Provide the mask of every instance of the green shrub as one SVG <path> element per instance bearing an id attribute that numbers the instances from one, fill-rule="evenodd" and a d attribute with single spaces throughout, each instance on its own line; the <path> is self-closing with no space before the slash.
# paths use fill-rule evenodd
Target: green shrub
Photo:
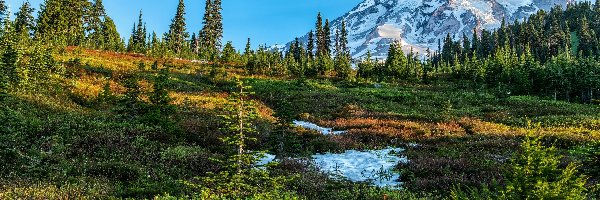
<path id="1" fill-rule="evenodd" d="M 527 138 L 521 145 L 522 151 L 514 156 L 510 163 L 512 167 L 511 172 L 506 177 L 506 186 L 501 192 L 501 198 L 508 199 L 585 199 L 587 195 L 585 185 L 587 181 L 585 177 L 578 175 L 577 166 L 571 162 L 565 169 L 559 169 L 560 159 L 562 158 L 554 147 L 544 147 L 538 139 Z"/>
<path id="2" fill-rule="evenodd" d="M 562 156 L 559 155 L 554 147 L 544 147 L 538 138 L 527 138 L 521 145 L 522 151 L 515 154 L 508 164 L 511 167 L 504 177 L 506 185 L 503 187 L 489 189 L 485 188 L 481 190 L 469 188 L 465 191 L 459 188 L 453 189 L 451 195 L 451 199 L 528 199 L 587 199 L 587 191 L 585 186 L 587 181 L 585 177 L 578 174 L 577 167 L 573 162 L 563 169 L 559 168 Z"/>

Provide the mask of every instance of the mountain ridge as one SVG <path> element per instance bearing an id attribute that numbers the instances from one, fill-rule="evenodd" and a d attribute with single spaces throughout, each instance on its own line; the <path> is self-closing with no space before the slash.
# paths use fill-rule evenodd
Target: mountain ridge
<path id="1" fill-rule="evenodd" d="M 433 51 L 438 50 L 438 41 L 443 39 L 449 32 L 455 41 L 461 39 L 463 34 L 471 37 L 474 29 L 480 31 L 484 29 L 491 30 L 500 27 L 503 18 L 508 22 L 524 19 L 540 10 L 548 10 L 557 5 L 564 7 L 570 3 L 584 1 L 581 0 L 449 0 L 365 0 L 350 11 L 331 22 L 332 33 L 341 26 L 342 20 L 346 21 L 350 51 L 353 58 L 362 58 L 369 50 L 375 58 L 386 58 L 390 43 L 396 40 L 400 41 L 405 52 L 413 51 L 423 56 L 427 48 Z M 306 45 L 307 34 L 298 39 Z M 289 47 L 290 41 L 283 49 L 281 44 L 277 49 L 283 51 Z"/>

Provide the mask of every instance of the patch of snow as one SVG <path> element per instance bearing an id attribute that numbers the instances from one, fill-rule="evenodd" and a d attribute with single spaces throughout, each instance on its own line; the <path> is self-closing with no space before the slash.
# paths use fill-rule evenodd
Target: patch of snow
<path id="1" fill-rule="evenodd" d="M 378 27 L 377 29 L 378 33 L 381 38 L 389 38 L 400 41 L 402 40 L 402 30 L 395 25 L 391 24 L 385 24 L 383 25 Z"/>
<path id="2" fill-rule="evenodd" d="M 533 0 L 496 0 L 496 2 L 500 4 L 511 14 L 515 13 L 520 7 L 528 6 L 533 4 Z"/>
<path id="3" fill-rule="evenodd" d="M 362 151 L 350 150 L 340 154 L 334 154 L 330 153 L 324 154 L 317 154 L 312 157 L 318 167 L 323 171 L 335 175 L 347 178 L 349 180 L 354 182 L 365 181 L 372 181 L 373 184 L 380 187 L 391 187 L 398 186 L 402 183 L 396 181 L 400 178 L 400 175 L 392 171 L 395 166 L 400 162 L 408 162 L 407 157 L 398 157 L 396 154 L 405 150 L 404 149 L 398 148 L 389 148 L 381 150 Z"/>
<path id="4" fill-rule="evenodd" d="M 293 122 L 295 126 L 301 127 L 305 129 L 318 131 L 319 132 L 324 135 L 338 135 L 343 134 L 346 132 L 344 131 L 333 131 L 333 129 L 331 128 L 327 128 L 321 127 L 313 123 L 304 121 L 297 121 L 297 120 Z"/>
<path id="5" fill-rule="evenodd" d="M 274 161 L 275 161 L 275 155 L 270 154 L 266 153 L 264 153 L 262 157 L 256 162 L 255 166 L 264 166 Z"/>

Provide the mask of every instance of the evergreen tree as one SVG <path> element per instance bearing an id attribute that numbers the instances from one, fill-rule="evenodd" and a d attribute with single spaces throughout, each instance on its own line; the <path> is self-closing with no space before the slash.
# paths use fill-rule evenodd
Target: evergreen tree
<path id="1" fill-rule="evenodd" d="M 185 6 L 183 0 L 179 0 L 179 4 L 178 5 L 176 14 L 170 26 L 170 29 L 167 35 L 167 41 L 172 51 L 176 53 L 180 53 L 186 45 L 186 40 L 189 36 L 189 34 L 186 30 L 185 13 Z"/>
<path id="2" fill-rule="evenodd" d="M 330 24 L 328 19 L 326 19 L 325 24 L 323 28 L 323 38 L 324 42 L 323 51 L 323 55 L 326 56 L 330 57 L 331 55 L 331 29 Z"/>
<path id="3" fill-rule="evenodd" d="M 196 54 L 198 53 L 199 47 L 199 41 L 197 37 L 196 38 L 196 33 L 193 33 L 190 41 L 190 49 Z"/>
<path id="4" fill-rule="evenodd" d="M 8 16 L 8 6 L 6 4 L 5 0 L 0 0 L 0 22 L 2 22 L 5 18 L 7 14 Z M 3 24 L 1 23 L 0 23 L 1 26 Z"/>
<path id="5" fill-rule="evenodd" d="M 319 12 L 317 16 L 316 29 L 316 42 L 317 46 L 316 49 L 316 53 L 317 57 L 319 57 L 324 54 L 326 46 L 325 43 L 325 34 L 323 28 L 321 13 Z"/>
<path id="6" fill-rule="evenodd" d="M 547 56 L 549 57 L 557 55 L 561 52 L 563 52 L 565 48 L 565 40 L 567 36 L 566 35 L 561 28 L 561 27 L 558 22 L 559 21 L 553 21 L 547 36 L 548 40 L 548 51 L 549 51 Z"/>
<path id="7" fill-rule="evenodd" d="M 243 55 L 246 62 L 246 64 L 253 55 L 253 53 L 251 47 L 251 39 L 249 38 L 248 37 L 247 42 L 245 48 L 244 53 Z"/>
<path id="8" fill-rule="evenodd" d="M 586 17 L 582 17 L 584 18 L 579 21 L 580 29 L 578 30 L 579 42 L 579 52 L 581 52 L 581 55 L 586 56 L 590 56 L 595 55 L 598 51 L 598 46 L 596 36 L 594 30 L 591 30 L 589 27 L 588 21 Z"/>
<path id="9" fill-rule="evenodd" d="M 200 35 L 201 41 L 201 45 L 203 57 L 207 58 L 212 59 L 218 56 L 221 45 L 221 40 L 223 32 L 222 18 L 221 11 L 222 9 L 221 4 L 221 0 L 207 0 L 205 8 L 205 14 L 203 18 L 204 25 L 201 31 Z"/>
<path id="10" fill-rule="evenodd" d="M 351 78 L 352 75 L 351 58 L 348 48 L 347 32 L 346 28 L 345 21 L 342 21 L 340 29 L 336 30 L 336 39 L 335 37 L 336 44 L 336 48 L 335 63 L 336 73 L 339 78 L 346 79 Z"/>
<path id="11" fill-rule="evenodd" d="M 401 76 L 405 75 L 405 73 L 408 61 L 401 48 L 401 45 L 399 41 L 394 41 L 390 46 L 389 50 L 388 51 L 388 56 L 385 63 L 385 73 L 384 71 L 386 77 L 394 79 L 405 78 Z"/>
<path id="12" fill-rule="evenodd" d="M 168 93 L 169 69 L 163 67 L 155 78 L 153 84 L 153 89 L 149 96 L 150 106 L 149 112 L 145 115 L 144 119 L 146 123 L 152 124 L 159 125 L 164 128 L 168 131 L 172 131 L 175 125 L 174 122 L 174 115 L 176 111 L 176 106 L 171 104 L 172 100 Z"/>
<path id="13" fill-rule="evenodd" d="M 129 43 L 127 48 L 129 52 L 141 53 L 145 53 L 146 51 L 146 29 L 143 20 L 143 13 L 141 9 L 139 15 L 139 16 L 137 24 L 135 22 L 132 29 L 132 33 L 130 37 Z"/>
<path id="14" fill-rule="evenodd" d="M 366 55 L 362 62 L 361 61 L 358 65 L 358 71 L 357 73 L 358 77 L 366 79 L 368 78 L 372 78 L 374 75 L 374 64 L 372 60 L 371 50 L 368 50 Z"/>
<path id="15" fill-rule="evenodd" d="M 309 59 L 312 60 L 313 60 L 314 56 L 315 41 L 314 36 L 314 32 L 311 30 L 308 35 L 307 48 L 307 54 Z"/>
<path id="16" fill-rule="evenodd" d="M 73 45 L 80 45 L 85 37 L 84 19 L 86 15 L 86 11 L 89 6 L 89 2 L 86 0 L 72 0 L 68 1 L 60 0 L 46 0 L 41 6 L 37 23 L 37 27 L 35 35 L 36 37 L 45 41 L 56 42 L 60 44 Z"/>
<path id="17" fill-rule="evenodd" d="M 340 44 L 340 48 L 344 53 L 349 54 L 350 52 L 348 46 L 348 32 L 346 27 L 346 23 L 345 20 L 342 20 L 341 26 L 340 39 L 341 43 Z"/>
<path id="18" fill-rule="evenodd" d="M 470 40 L 469 39 L 466 34 L 463 33 L 463 41 L 462 39 L 463 48 L 464 52 L 462 56 L 464 56 L 461 58 L 468 58 L 471 53 L 471 49 L 472 49 Z"/>
<path id="19" fill-rule="evenodd" d="M 90 9 L 89 14 L 87 17 L 87 25 L 86 30 L 88 33 L 88 42 L 92 47 L 97 48 L 104 48 L 104 46 L 107 41 L 104 41 L 105 37 L 103 31 L 103 27 L 106 16 L 106 12 L 102 2 L 102 0 L 95 0 Z"/>
<path id="20" fill-rule="evenodd" d="M 17 35 L 20 36 L 30 37 L 33 32 L 35 27 L 35 23 L 33 15 L 34 9 L 33 9 L 28 1 L 25 1 L 16 14 L 15 12 L 14 30 Z"/>
<path id="21" fill-rule="evenodd" d="M 231 41 L 228 41 L 223 49 L 223 52 L 221 57 L 221 61 L 225 63 L 227 63 L 234 62 L 236 58 L 236 51 L 234 47 L 233 46 Z"/>
<path id="22" fill-rule="evenodd" d="M 116 51 L 123 51 L 124 49 L 124 45 L 121 40 L 119 32 L 118 32 L 113 20 L 110 17 L 106 16 L 103 23 L 102 24 L 100 37 L 101 35 L 103 43 L 103 47 L 105 50 Z"/>

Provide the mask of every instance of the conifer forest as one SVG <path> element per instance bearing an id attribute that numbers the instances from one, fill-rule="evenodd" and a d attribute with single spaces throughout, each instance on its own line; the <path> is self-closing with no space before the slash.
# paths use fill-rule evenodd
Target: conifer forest
<path id="1" fill-rule="evenodd" d="M 538 10 L 523 18 L 500 20 L 498 28 L 486 29 L 479 26 L 458 35 L 444 34 L 440 40 L 431 40 L 432 48 L 420 49 L 407 48 L 406 41 L 398 39 L 385 46 L 386 57 L 374 56 L 369 48 L 363 56 L 355 56 L 355 21 L 325 18 L 324 12 L 314 12 L 310 28 L 281 48 L 254 44 L 252 38 L 244 39 L 245 48 L 224 39 L 226 8 L 221 0 L 206 0 L 202 9 L 188 6 L 184 0 L 161 1 L 161 7 L 174 12 L 166 33 L 154 31 L 146 20 L 152 13 L 136 10 L 134 19 L 111 18 L 102 0 L 43 0 L 39 7 L 25 0 L 15 6 L 0 0 L 0 199 L 64 200 L 69 199 L 200 199 L 317 200 L 341 199 L 374 200 L 425 199 L 577 199 L 600 199 L 600 1 L 574 1 Z M 187 18 L 191 12 L 203 12 L 202 19 L 193 19 L 202 29 L 192 30 Z M 119 32 L 116 23 L 119 19 L 134 22 L 127 33 Z M 396 0 L 364 0 L 377 3 Z M 453 0 L 433 0 L 449 4 Z"/>

